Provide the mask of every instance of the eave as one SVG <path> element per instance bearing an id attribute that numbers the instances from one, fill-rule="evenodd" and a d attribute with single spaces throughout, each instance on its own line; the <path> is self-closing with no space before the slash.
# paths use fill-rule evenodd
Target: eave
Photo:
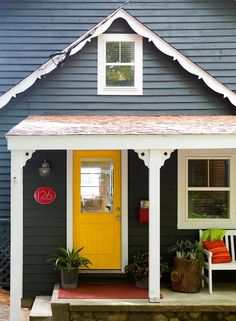
<path id="1" fill-rule="evenodd" d="M 22 121 L 7 133 L 8 149 L 13 150 L 87 150 L 122 150 L 133 149 L 137 150 L 150 149 L 223 149 L 236 147 L 236 116 L 60 116 L 31 116 Z"/>

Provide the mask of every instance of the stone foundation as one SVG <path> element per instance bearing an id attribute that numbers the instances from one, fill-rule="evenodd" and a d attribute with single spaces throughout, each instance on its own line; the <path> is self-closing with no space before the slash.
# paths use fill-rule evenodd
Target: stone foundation
<path id="1" fill-rule="evenodd" d="M 136 312 L 120 312 L 122 313 L 116 312 L 71 312 L 70 315 L 69 321 L 236 321 L 236 313 L 218 312 L 180 312 L 176 313 L 172 312 L 164 313 L 158 313 Z"/>

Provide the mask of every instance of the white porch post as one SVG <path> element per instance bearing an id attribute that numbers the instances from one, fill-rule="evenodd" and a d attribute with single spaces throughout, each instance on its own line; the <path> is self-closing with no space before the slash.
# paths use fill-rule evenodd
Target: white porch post
<path id="1" fill-rule="evenodd" d="M 165 160 L 169 158 L 172 151 L 174 150 L 159 150 L 151 149 L 149 153 L 149 302 L 160 302 L 160 168 L 164 165 Z"/>
<path id="2" fill-rule="evenodd" d="M 149 302 L 160 302 L 160 178 L 161 156 L 159 150 L 150 150 L 149 161 Z"/>
<path id="3" fill-rule="evenodd" d="M 23 167 L 28 159 L 31 158 L 32 152 L 30 151 L 24 151 L 12 150 L 11 153 L 11 259 L 10 282 L 10 321 L 21 321 L 23 318 L 21 307 L 21 300 L 23 292 Z"/>

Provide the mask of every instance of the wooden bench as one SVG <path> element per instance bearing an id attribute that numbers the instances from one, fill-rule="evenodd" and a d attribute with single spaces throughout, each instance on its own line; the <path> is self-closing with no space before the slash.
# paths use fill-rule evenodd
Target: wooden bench
<path id="1" fill-rule="evenodd" d="M 212 253 L 204 249 L 203 251 L 205 255 L 205 259 L 203 268 L 202 269 L 202 286 L 204 286 L 204 280 L 207 284 L 208 282 L 209 289 L 209 293 L 212 294 L 212 271 L 216 270 L 220 271 L 225 270 L 236 270 L 236 263 L 235 259 L 236 255 L 235 251 L 236 239 L 236 230 L 225 230 L 225 235 L 223 239 L 224 243 L 225 242 L 226 246 L 230 253 L 232 260 L 232 262 L 226 263 L 221 263 L 213 264 L 212 261 Z M 202 230 L 199 231 L 200 239 L 202 234 Z M 206 270 L 208 271 L 208 275 L 205 274 Z"/>

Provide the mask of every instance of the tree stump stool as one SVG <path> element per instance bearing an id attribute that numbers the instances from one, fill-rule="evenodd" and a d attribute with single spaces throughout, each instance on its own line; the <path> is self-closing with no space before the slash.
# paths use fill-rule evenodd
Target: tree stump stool
<path id="1" fill-rule="evenodd" d="M 200 265 L 199 261 L 197 260 L 191 260 L 175 258 L 175 263 L 173 268 L 172 269 L 170 277 L 171 277 L 171 286 L 172 290 L 177 292 L 192 293 L 196 293 L 200 291 L 201 284 Z"/>

